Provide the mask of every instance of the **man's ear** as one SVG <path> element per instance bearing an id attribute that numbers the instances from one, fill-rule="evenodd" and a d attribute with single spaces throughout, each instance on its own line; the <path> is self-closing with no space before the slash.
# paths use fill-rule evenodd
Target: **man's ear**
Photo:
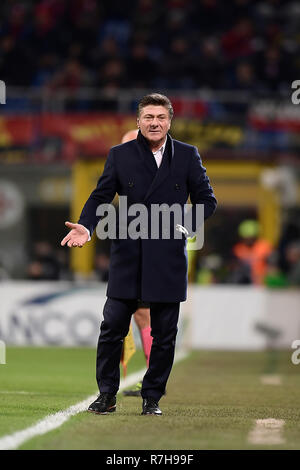
<path id="1" fill-rule="evenodd" d="M 137 121 L 137 125 L 138 129 L 140 128 L 139 119 L 138 117 L 136 123 Z"/>

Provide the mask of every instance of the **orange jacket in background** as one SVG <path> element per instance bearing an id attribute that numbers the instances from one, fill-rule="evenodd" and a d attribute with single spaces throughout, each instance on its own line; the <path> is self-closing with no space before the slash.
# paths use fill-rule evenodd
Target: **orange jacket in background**
<path id="1" fill-rule="evenodd" d="M 252 246 L 250 246 L 243 242 L 239 242 L 234 246 L 233 251 L 236 257 L 250 265 L 252 282 L 255 284 L 259 285 L 263 284 L 264 277 L 266 273 L 267 261 L 268 256 L 272 253 L 272 245 L 267 241 L 262 239 L 257 239 Z"/>

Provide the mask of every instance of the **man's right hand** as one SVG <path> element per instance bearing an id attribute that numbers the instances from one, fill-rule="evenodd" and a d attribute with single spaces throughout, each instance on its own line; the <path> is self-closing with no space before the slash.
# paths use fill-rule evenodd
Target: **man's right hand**
<path id="1" fill-rule="evenodd" d="M 81 248 L 89 239 L 89 235 L 87 230 L 83 225 L 75 223 L 75 224 L 67 221 L 65 224 L 67 227 L 71 229 L 70 231 L 64 238 L 61 242 L 61 244 L 63 247 L 66 243 L 68 247 L 77 247 Z"/>

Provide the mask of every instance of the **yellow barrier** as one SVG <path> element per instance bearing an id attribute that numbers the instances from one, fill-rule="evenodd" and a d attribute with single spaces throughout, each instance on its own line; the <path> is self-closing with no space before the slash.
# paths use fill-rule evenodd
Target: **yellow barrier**
<path id="1" fill-rule="evenodd" d="M 74 164 L 72 168 L 72 188 L 71 211 L 71 222 L 77 222 L 84 204 L 95 187 L 99 178 L 103 171 L 105 160 L 104 159 L 91 162 L 79 161 Z M 88 276 L 91 272 L 93 268 L 93 261 L 95 253 L 95 237 L 92 237 L 92 240 L 85 245 L 82 249 L 71 249 L 71 269 L 75 272 L 83 276 Z"/>

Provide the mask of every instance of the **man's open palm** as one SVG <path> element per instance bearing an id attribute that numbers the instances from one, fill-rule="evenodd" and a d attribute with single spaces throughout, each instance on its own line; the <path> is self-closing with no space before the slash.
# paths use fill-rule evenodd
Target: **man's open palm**
<path id="1" fill-rule="evenodd" d="M 88 241 L 89 237 L 87 230 L 83 225 L 75 223 L 67 222 L 64 223 L 67 227 L 71 229 L 70 231 L 64 238 L 61 242 L 61 244 L 63 247 L 66 243 L 68 247 L 80 247 L 80 248 Z"/>

